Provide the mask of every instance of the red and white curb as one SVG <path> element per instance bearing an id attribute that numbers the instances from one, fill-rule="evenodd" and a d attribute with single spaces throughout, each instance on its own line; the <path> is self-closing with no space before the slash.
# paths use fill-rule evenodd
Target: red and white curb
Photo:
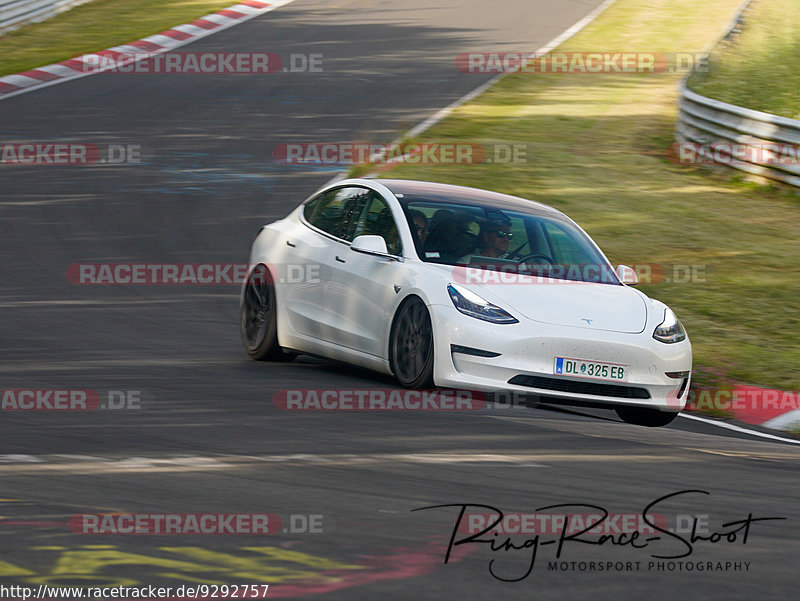
<path id="1" fill-rule="evenodd" d="M 701 389 L 695 408 L 687 404 L 687 410 L 679 415 L 693 420 L 705 422 L 735 431 L 796 444 L 800 444 L 798 439 L 789 439 L 746 428 L 747 424 L 774 430 L 786 432 L 800 428 L 800 391 L 787 391 L 740 384 L 735 384 L 731 389 L 718 391 L 720 403 L 718 407 L 714 402 L 710 402 L 711 407 L 728 411 L 733 419 L 744 424 L 744 427 L 698 416 L 696 412 L 703 408 L 705 400 L 711 400 L 713 396 L 704 397 Z"/>
<path id="2" fill-rule="evenodd" d="M 112 64 L 121 57 L 136 55 L 129 61 L 138 61 L 180 47 L 258 16 L 290 3 L 295 0 L 273 0 L 266 2 L 255 0 L 246 0 L 222 10 L 204 16 L 190 23 L 176 26 L 172 28 L 133 42 L 94 53 L 82 55 L 58 63 L 11 75 L 0 77 L 0 100 L 67 81 L 95 74 L 114 67 L 97 68 L 97 57 L 107 57 Z"/>
<path id="3" fill-rule="evenodd" d="M 687 405 L 687 410 L 693 412 L 708 408 L 720 409 L 729 412 L 734 419 L 744 423 L 779 430 L 800 429 L 800 391 L 788 391 L 766 388 L 736 383 L 728 390 L 708 391 L 698 390 L 694 405 Z M 703 395 L 707 392 L 716 393 Z"/>
<path id="4" fill-rule="evenodd" d="M 746 423 L 772 429 L 785 430 L 792 428 L 800 428 L 800 392 L 795 392 L 773 389 L 769 389 L 753 386 L 740 384 L 735 387 L 734 393 L 744 398 L 755 398 L 760 400 L 757 404 L 745 403 L 743 407 L 732 406 L 732 411 L 737 419 Z"/>

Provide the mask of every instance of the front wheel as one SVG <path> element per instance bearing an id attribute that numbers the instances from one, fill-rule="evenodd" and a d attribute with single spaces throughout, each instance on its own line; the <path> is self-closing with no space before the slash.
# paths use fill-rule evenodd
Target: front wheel
<path id="1" fill-rule="evenodd" d="M 432 324 L 429 312 L 423 301 L 418 297 L 412 297 L 401 305 L 396 315 L 390 338 L 390 363 L 395 376 L 401 385 L 408 388 L 433 388 L 433 358 L 434 348 Z"/>
<path id="2" fill-rule="evenodd" d="M 283 361 L 291 360 L 293 355 L 284 353 L 278 343 L 277 330 L 277 313 L 276 296 L 273 282 L 269 271 L 265 265 L 259 264 L 251 271 L 244 289 L 241 303 L 240 326 L 241 338 L 248 353 L 254 360 Z"/>
<path id="3" fill-rule="evenodd" d="M 672 422 L 678 414 L 678 412 L 670 412 L 647 408 L 622 406 L 615 409 L 619 417 L 624 421 L 631 424 L 649 427 L 657 427 L 664 426 Z"/>

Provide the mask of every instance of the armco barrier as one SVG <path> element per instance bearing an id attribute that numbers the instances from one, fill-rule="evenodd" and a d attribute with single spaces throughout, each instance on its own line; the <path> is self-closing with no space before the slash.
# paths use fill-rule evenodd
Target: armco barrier
<path id="1" fill-rule="evenodd" d="M 0 34 L 18 27 L 29 22 L 42 21 L 77 5 L 85 3 L 91 0 L 0 0 Z"/>
<path id="2" fill-rule="evenodd" d="M 725 159 L 720 163 L 755 175 L 783 182 L 800 188 L 800 161 L 773 161 L 769 152 L 764 152 L 764 148 L 793 146 L 800 147 L 800 121 L 786 118 L 726 103 L 697 94 L 687 87 L 688 76 L 679 83 L 679 113 L 675 136 L 678 143 L 688 143 L 712 146 Z M 742 14 L 751 2 L 746 0 L 739 8 L 722 38 L 728 37 L 741 28 Z M 732 154 L 724 149 L 735 144 L 740 151 L 744 147 L 751 151 Z"/>

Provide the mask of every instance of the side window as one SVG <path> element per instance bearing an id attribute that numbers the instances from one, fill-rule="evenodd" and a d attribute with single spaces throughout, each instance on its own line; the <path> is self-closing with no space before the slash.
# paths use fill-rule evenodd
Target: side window
<path id="1" fill-rule="evenodd" d="M 305 205 L 303 216 L 312 225 L 327 233 L 339 238 L 347 240 L 348 226 L 353 214 L 357 209 L 359 204 L 359 198 L 369 191 L 363 188 L 345 187 L 327 191 L 314 198 Z"/>
<path id="2" fill-rule="evenodd" d="M 375 192 L 370 191 L 360 204 L 360 210 L 351 225 L 348 239 L 351 240 L 360 235 L 378 235 L 384 238 L 389 254 L 400 255 L 402 250 L 398 229 L 390 208 L 384 199 Z"/>

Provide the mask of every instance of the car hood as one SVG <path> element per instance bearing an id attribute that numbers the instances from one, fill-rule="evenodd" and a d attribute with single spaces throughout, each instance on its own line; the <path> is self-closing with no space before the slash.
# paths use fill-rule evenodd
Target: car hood
<path id="1" fill-rule="evenodd" d="M 537 283 L 491 284 L 468 285 L 467 287 L 513 314 L 521 315 L 531 320 L 550 324 L 580 327 L 625 333 L 640 333 L 645 329 L 647 317 L 647 307 L 644 296 L 628 286 L 543 279 Z"/>

